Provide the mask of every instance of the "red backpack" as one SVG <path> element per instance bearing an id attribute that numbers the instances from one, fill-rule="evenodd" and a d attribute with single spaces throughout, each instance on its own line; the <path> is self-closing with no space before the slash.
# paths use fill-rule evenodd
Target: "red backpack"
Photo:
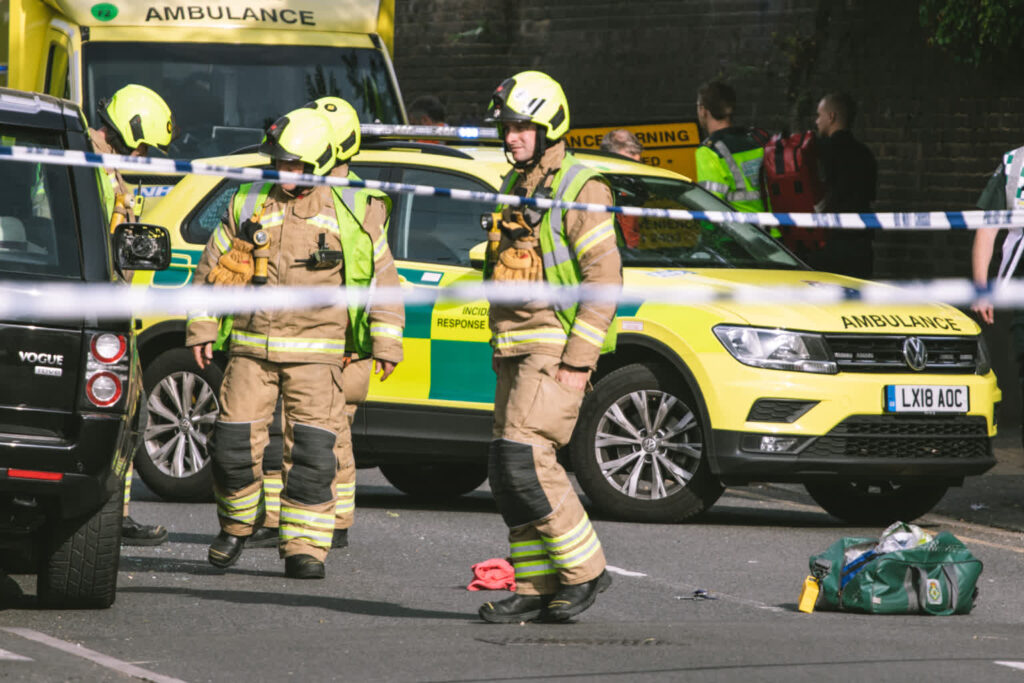
<path id="1" fill-rule="evenodd" d="M 816 204 L 824 197 L 824 185 L 819 175 L 817 141 L 812 131 L 788 135 L 774 134 L 764 148 L 764 180 L 772 212 L 797 212 L 812 213 Z M 783 228 L 783 241 L 790 249 L 799 252 L 809 249 L 819 249 L 824 244 L 825 230 L 821 228 Z"/>

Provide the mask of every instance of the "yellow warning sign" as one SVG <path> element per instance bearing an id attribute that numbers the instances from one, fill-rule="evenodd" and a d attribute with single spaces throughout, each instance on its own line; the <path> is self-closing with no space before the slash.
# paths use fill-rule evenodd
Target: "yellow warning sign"
<path id="1" fill-rule="evenodd" d="M 695 152 L 700 143 L 697 121 L 685 121 L 673 123 L 639 124 L 571 129 L 566 136 L 567 145 L 571 148 L 584 149 L 599 149 L 601 140 L 606 133 L 619 128 L 624 128 L 635 135 L 643 147 L 642 158 L 643 163 L 667 169 L 694 179 L 696 174 Z"/>

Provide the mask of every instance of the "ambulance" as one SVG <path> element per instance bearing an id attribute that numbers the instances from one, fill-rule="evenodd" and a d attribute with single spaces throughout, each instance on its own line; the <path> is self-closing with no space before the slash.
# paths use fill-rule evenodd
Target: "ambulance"
<path id="1" fill-rule="evenodd" d="M 129 82 L 153 88 L 170 104 L 179 131 L 167 154 L 174 159 L 217 156 L 259 142 L 266 127 L 284 112 L 324 95 L 338 95 L 354 105 L 363 122 L 404 123 L 405 112 L 391 61 L 394 29 L 394 0 L 225 0 L 199 3 L 186 0 L 116 0 L 108 3 L 91 0 L 2 0 L 0 14 L 9 21 L 0 46 L 0 60 L 5 58 L 8 86 L 78 101 L 88 120 L 95 125 L 98 102 Z M 177 178 L 128 175 L 128 182 L 141 185 L 140 192 L 155 199 L 165 195 Z"/>

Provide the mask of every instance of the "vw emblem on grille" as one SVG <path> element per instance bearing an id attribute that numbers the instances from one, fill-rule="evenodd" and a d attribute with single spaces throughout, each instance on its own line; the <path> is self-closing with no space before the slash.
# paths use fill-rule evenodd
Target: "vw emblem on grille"
<path id="1" fill-rule="evenodd" d="M 903 344 L 903 355 L 908 366 L 915 371 L 923 371 L 927 365 L 927 350 L 923 341 L 917 337 L 907 337 Z"/>

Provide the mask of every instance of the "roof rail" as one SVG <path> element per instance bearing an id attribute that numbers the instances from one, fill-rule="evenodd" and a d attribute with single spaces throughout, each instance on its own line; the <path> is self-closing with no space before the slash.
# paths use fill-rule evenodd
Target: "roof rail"
<path id="1" fill-rule="evenodd" d="M 467 159 L 472 159 L 472 156 L 456 148 L 434 143 L 435 142 L 396 139 L 392 140 L 372 140 L 362 144 L 360 149 L 369 150 L 388 150 L 409 149 L 444 156 Z"/>

